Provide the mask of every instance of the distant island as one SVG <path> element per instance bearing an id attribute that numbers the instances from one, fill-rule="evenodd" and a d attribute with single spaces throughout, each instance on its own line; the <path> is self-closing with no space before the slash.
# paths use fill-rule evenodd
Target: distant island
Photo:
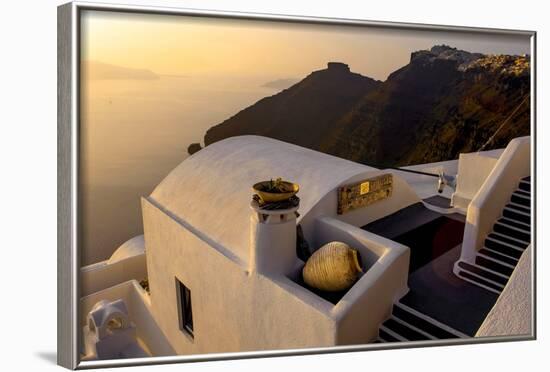
<path id="1" fill-rule="evenodd" d="M 151 71 L 146 69 L 140 69 L 124 67 L 100 62 L 94 61 L 83 61 L 82 64 L 81 69 L 84 76 L 91 80 L 154 80 L 159 79 L 158 75 Z"/>
<path id="2" fill-rule="evenodd" d="M 493 136 L 485 150 L 504 147 L 512 138 L 530 134 L 530 113 L 529 100 L 524 100 L 530 91 L 530 56 L 492 55 L 472 53 L 440 44 L 428 50 L 413 52 L 409 63 L 391 74 L 383 82 L 351 72 L 347 64 L 330 61 L 326 69 L 313 72 L 297 83 L 273 96 L 264 98 L 207 131 L 204 140 L 205 146 L 229 137 L 250 134 L 265 136 L 281 140 L 365 164 L 381 167 L 406 165 L 456 159 L 460 153 L 477 151 Z M 501 124 L 515 110 L 514 114 L 505 127 L 497 131 Z M 192 147 L 193 152 L 200 150 L 196 145 Z"/>

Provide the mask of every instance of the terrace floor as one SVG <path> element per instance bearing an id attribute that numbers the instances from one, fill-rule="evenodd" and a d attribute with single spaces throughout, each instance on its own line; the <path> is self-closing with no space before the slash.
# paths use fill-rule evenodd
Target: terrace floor
<path id="1" fill-rule="evenodd" d="M 421 312 L 470 336 L 474 336 L 498 298 L 498 295 L 461 279 L 452 272 L 453 265 L 460 258 L 460 244 L 431 262 L 409 275 L 409 293 L 403 298 L 401 302 Z"/>
<path id="2" fill-rule="evenodd" d="M 411 257 L 409 273 L 409 293 L 401 299 L 402 303 L 466 334 L 473 336 L 498 298 L 496 294 L 462 280 L 453 273 L 453 265 L 459 259 L 464 227 L 464 216 L 456 213 L 442 214 L 428 209 L 421 203 L 416 203 L 393 214 L 362 227 L 366 230 L 404 244 L 411 249 Z"/>

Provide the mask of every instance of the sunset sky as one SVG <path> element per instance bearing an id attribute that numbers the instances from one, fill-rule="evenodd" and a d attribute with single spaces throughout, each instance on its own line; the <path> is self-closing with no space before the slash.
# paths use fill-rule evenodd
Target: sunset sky
<path id="1" fill-rule="evenodd" d="M 93 11 L 86 11 L 82 17 L 82 59 L 107 63 L 133 68 L 149 69 L 159 74 L 196 75 L 234 75 L 276 78 L 298 78 L 325 67 L 327 61 L 341 61 L 349 64 L 353 71 L 384 81 L 388 74 L 406 64 L 412 51 L 429 48 L 434 45 L 443 43 L 473 52 L 517 54 L 529 53 L 530 46 L 528 37 L 519 37 L 426 31 L 381 29 L 369 27 L 333 26 L 244 20 L 212 19 L 185 16 L 151 15 Z"/>

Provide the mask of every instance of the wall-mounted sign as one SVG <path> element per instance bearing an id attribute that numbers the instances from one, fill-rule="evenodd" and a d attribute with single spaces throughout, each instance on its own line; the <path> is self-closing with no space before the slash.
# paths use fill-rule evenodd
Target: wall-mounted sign
<path id="1" fill-rule="evenodd" d="M 342 214 L 355 209 L 365 207 L 378 201 L 383 200 L 391 196 L 393 185 L 393 179 L 392 174 L 384 174 L 379 176 L 367 179 L 355 184 L 347 185 L 339 188 L 338 193 L 338 214 Z"/>

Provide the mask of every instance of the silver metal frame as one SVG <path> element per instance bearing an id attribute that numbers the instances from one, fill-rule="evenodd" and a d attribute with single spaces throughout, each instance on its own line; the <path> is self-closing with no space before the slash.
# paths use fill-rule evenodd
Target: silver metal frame
<path id="1" fill-rule="evenodd" d="M 77 369 L 221 360 L 330 353 L 435 346 L 488 343 L 536 339 L 536 157 L 536 31 L 497 29 L 372 21 L 362 20 L 295 16 L 189 9 L 173 7 L 105 4 L 76 1 L 58 7 L 58 236 L 58 276 L 57 293 L 58 315 L 57 319 L 58 329 L 57 358 L 58 364 L 70 369 Z M 535 175 L 533 204 L 532 265 L 532 329 L 530 335 L 475 338 L 439 341 L 405 342 L 390 344 L 376 344 L 268 351 L 224 353 L 199 355 L 143 358 L 79 362 L 79 288 L 78 277 L 80 257 L 79 250 L 79 190 L 78 186 L 79 172 L 79 85 L 80 43 L 80 14 L 86 10 L 92 10 L 221 18 L 292 22 L 316 24 L 358 26 L 411 30 L 423 30 L 527 36 L 531 37 L 531 90 L 531 133 L 532 139 L 531 174 Z"/>

